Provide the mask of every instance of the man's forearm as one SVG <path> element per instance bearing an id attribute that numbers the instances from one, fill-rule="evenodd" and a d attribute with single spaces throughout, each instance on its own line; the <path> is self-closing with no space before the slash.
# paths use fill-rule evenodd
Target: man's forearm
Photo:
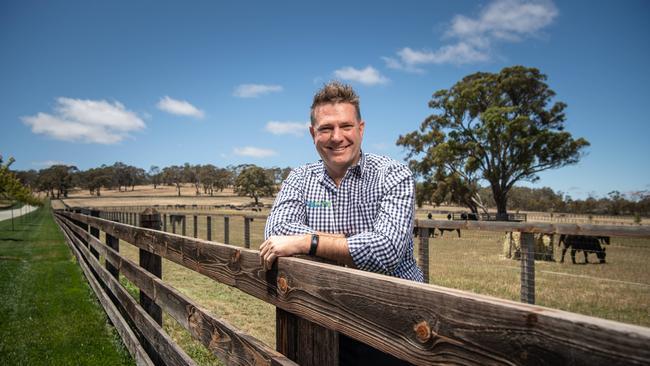
<path id="1" fill-rule="evenodd" d="M 354 263 L 349 252 L 347 238 L 342 234 L 322 233 L 318 231 L 319 239 L 319 244 L 316 253 L 317 256 L 327 259 L 335 261 L 339 263 L 354 267 Z"/>

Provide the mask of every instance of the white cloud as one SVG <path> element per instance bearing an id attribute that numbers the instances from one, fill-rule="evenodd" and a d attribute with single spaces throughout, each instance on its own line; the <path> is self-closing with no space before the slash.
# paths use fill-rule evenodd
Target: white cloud
<path id="1" fill-rule="evenodd" d="M 558 10 L 551 1 L 497 0 L 488 5 L 477 19 L 471 19 L 462 15 L 456 15 L 452 21 L 451 29 L 447 30 L 447 35 L 463 39 L 487 36 L 492 38 L 503 39 L 513 41 L 525 36 L 533 35 L 551 23 L 558 14 Z"/>
<path id="2" fill-rule="evenodd" d="M 292 135 L 299 137 L 303 136 L 308 130 L 309 122 L 290 122 L 268 121 L 265 127 L 265 130 L 273 134 L 278 135 L 283 135 L 287 134 Z"/>
<path id="3" fill-rule="evenodd" d="M 157 108 L 163 111 L 173 114 L 177 115 L 194 117 L 200 119 L 204 117 L 204 112 L 188 102 L 183 100 L 177 100 L 173 99 L 168 96 L 163 97 L 165 98 L 161 98 L 157 105 Z"/>
<path id="4" fill-rule="evenodd" d="M 112 103 L 102 100 L 88 100 L 59 97 L 54 110 L 54 115 L 42 113 L 32 116 L 21 117 L 22 121 L 31 128 L 34 133 L 47 135 L 56 139 L 66 141 L 76 141 L 89 143 L 112 144 L 119 142 L 129 136 L 129 132 L 140 130 L 145 127 L 144 121 L 135 113 L 126 109 L 122 103 L 116 101 Z"/>
<path id="5" fill-rule="evenodd" d="M 279 85 L 250 84 L 249 84 L 242 84 L 237 87 L 233 93 L 234 96 L 242 98 L 252 98 L 271 93 L 275 92 L 279 92 L 283 90 L 283 87 Z"/>
<path id="6" fill-rule="evenodd" d="M 384 84 L 388 82 L 389 80 L 378 72 L 376 69 L 371 66 L 367 66 L 366 68 L 362 69 L 357 69 L 348 66 L 335 71 L 334 75 L 338 78 L 349 81 L 355 81 L 365 85 L 371 85 Z"/>
<path id="7" fill-rule="evenodd" d="M 461 15 L 456 15 L 451 22 L 450 28 L 445 32 L 445 38 L 457 39 L 455 43 L 444 45 L 434 51 L 428 50 L 416 50 L 406 47 L 397 52 L 398 58 L 383 57 L 385 64 L 389 68 L 413 72 L 422 72 L 416 65 L 437 64 L 463 64 L 489 61 L 493 46 L 497 42 L 516 42 L 528 37 L 534 37 L 554 20 L 558 14 L 558 10 L 550 0 L 537 0 L 533 1 L 517 0 L 495 0 L 488 4 L 476 19 Z"/>
<path id="8" fill-rule="evenodd" d="M 259 148 L 255 147 L 247 146 L 240 148 L 235 148 L 233 152 L 237 155 L 258 158 L 264 158 L 272 156 L 277 154 L 274 150 Z"/>
<path id="9" fill-rule="evenodd" d="M 68 164 L 64 162 L 60 161 L 52 160 L 48 160 L 46 161 L 36 162 L 32 162 L 32 165 L 46 168 L 55 165 L 74 165 L 72 164 Z"/>

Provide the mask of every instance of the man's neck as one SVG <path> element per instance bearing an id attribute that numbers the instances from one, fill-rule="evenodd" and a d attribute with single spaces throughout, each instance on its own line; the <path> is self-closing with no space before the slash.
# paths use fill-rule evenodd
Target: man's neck
<path id="1" fill-rule="evenodd" d="M 325 164 L 325 168 L 329 176 L 334 182 L 337 188 L 340 187 L 341 183 L 345 176 L 348 170 L 352 167 L 358 165 L 361 158 L 361 152 L 359 152 L 358 156 L 352 164 L 342 169 L 337 170 L 330 167 Z"/>

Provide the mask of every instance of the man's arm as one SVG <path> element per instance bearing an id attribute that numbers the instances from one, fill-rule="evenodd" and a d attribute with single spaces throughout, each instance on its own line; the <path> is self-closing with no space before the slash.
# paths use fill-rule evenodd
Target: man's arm
<path id="1" fill-rule="evenodd" d="M 411 238 L 414 209 L 414 183 L 411 172 L 406 166 L 399 164 L 390 167 L 385 176 L 385 193 L 381 200 L 378 213 L 375 218 L 371 230 L 359 233 L 347 238 L 349 253 L 357 268 L 378 273 L 392 274 L 407 254 Z"/>
<path id="2" fill-rule="evenodd" d="M 392 171 L 388 173 L 386 178 L 387 190 L 380 203 L 379 212 L 373 224 L 373 229 L 347 238 L 340 234 L 321 234 L 316 255 L 320 257 L 365 270 L 382 273 L 392 273 L 406 254 L 407 245 L 412 229 L 414 194 L 414 184 L 411 172 L 404 166 L 400 165 L 394 167 Z M 283 235 L 275 236 L 267 235 L 267 239 L 260 248 L 261 260 L 268 269 L 278 257 L 300 254 L 308 254 L 313 230 L 304 225 L 310 232 L 291 236 Z M 267 220 L 267 229 L 270 224 Z"/>
<path id="3" fill-rule="evenodd" d="M 308 254 L 311 244 L 312 234 L 302 234 L 304 235 L 281 236 L 270 236 L 260 247 L 260 259 L 265 268 L 270 268 L 275 260 L 279 257 L 289 256 L 301 254 Z M 319 243 L 315 255 L 319 257 L 334 261 L 338 263 L 354 267 L 354 263 L 349 252 L 347 240 L 343 234 L 334 234 L 318 232 L 319 238 Z"/>
<path id="4" fill-rule="evenodd" d="M 292 171 L 282 185 L 265 225 L 265 240 L 274 235 L 301 235 L 315 233 L 312 229 L 305 224 L 306 220 L 306 212 L 304 200 L 305 195 L 303 191 L 305 170 L 299 168 Z"/>

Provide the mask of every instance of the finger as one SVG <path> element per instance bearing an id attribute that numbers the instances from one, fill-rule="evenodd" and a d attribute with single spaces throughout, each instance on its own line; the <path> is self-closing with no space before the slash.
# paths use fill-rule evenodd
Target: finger
<path id="1" fill-rule="evenodd" d="M 266 265 L 266 269 L 269 270 L 272 268 L 273 263 L 275 260 L 275 255 L 271 253 L 267 256 Z"/>

